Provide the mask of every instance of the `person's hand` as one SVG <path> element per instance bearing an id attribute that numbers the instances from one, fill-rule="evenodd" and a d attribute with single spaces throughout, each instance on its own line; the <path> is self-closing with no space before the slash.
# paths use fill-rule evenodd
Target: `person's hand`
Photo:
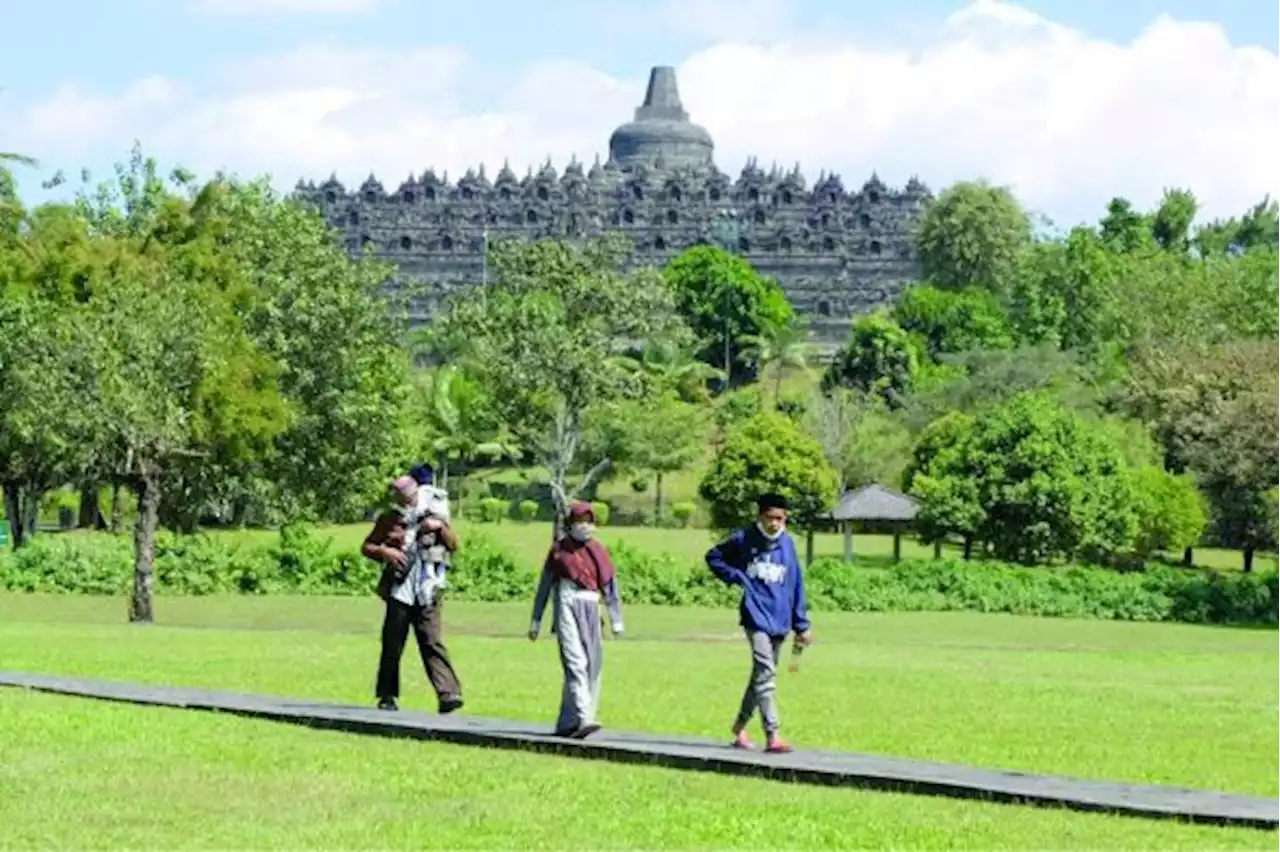
<path id="1" fill-rule="evenodd" d="M 795 641 L 796 644 L 802 647 L 807 647 L 813 642 L 811 631 L 806 630 L 796 634 Z"/>
<path id="2" fill-rule="evenodd" d="M 620 637 L 624 635 L 624 625 L 620 623 L 612 625 L 612 632 L 614 637 Z"/>
<path id="3" fill-rule="evenodd" d="M 384 560 L 390 563 L 395 567 L 399 569 L 403 569 L 407 566 L 408 562 L 407 558 L 403 551 L 393 548 L 383 547 L 383 556 Z"/>
<path id="4" fill-rule="evenodd" d="M 529 641 L 535 641 L 539 638 L 540 630 L 540 625 L 536 624 L 531 624 L 527 634 Z"/>
<path id="5" fill-rule="evenodd" d="M 437 532 L 444 528 L 445 524 L 443 520 L 435 517 L 425 517 L 421 523 L 421 528 L 428 532 Z"/>

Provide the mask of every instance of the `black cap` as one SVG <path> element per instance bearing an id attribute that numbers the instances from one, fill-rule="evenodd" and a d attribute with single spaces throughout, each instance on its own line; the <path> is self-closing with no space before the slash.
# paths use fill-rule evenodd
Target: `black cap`
<path id="1" fill-rule="evenodd" d="M 757 505 L 759 512 L 763 512 L 773 509 L 778 509 L 789 510 L 789 505 L 785 496 L 777 493 L 770 492 L 762 495 L 757 499 Z"/>
<path id="2" fill-rule="evenodd" d="M 410 470 L 409 475 L 413 477 L 419 485 L 431 485 L 434 481 L 434 473 L 433 469 L 429 463 L 422 462 Z"/>

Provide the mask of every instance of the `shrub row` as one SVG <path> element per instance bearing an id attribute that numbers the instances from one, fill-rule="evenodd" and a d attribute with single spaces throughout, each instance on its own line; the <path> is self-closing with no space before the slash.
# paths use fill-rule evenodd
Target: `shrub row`
<path id="1" fill-rule="evenodd" d="M 1141 572 L 1119 573 L 1100 568 L 1027 568 L 999 563 L 955 560 L 909 560 L 888 568 L 850 565 L 833 559 L 816 561 L 805 576 L 811 608 L 821 611 L 934 611 L 959 610 L 1064 617 L 1213 624 L 1277 624 L 1277 574 L 1220 573 L 1164 567 Z M 301 525 L 289 525 L 269 544 L 251 544 L 223 535 L 161 536 L 157 549 L 156 582 L 160 594 L 203 595 L 228 593 L 370 595 L 380 569 L 355 553 L 334 551 L 328 539 Z M 0 564 L 0 588 L 16 591 L 117 595 L 128 590 L 133 568 L 130 538 L 97 533 L 70 533 L 39 537 Z M 702 565 L 686 565 L 665 554 L 647 554 L 621 543 L 612 548 L 626 602 L 661 605 L 734 606 L 738 592 L 719 583 Z M 536 558 L 516 559 L 481 534 L 471 534 L 450 575 L 450 598 L 461 600 L 499 602 L 530 601 L 540 563 Z"/>

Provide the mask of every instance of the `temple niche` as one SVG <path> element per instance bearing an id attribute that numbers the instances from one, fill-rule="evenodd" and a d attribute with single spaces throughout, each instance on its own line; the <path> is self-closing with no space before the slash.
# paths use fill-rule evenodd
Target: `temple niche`
<path id="1" fill-rule="evenodd" d="M 626 233 L 635 244 L 637 261 L 661 265 L 689 246 L 709 242 L 725 244 L 780 284 L 819 342 L 840 341 L 851 319 L 889 301 L 919 276 L 912 232 L 931 192 L 914 176 L 902 189 L 886 186 L 874 173 L 860 187 L 846 187 L 840 175 L 823 173 L 810 185 L 798 164 L 786 169 L 749 160 L 735 179 L 722 171 L 714 163 L 714 142 L 706 129 L 692 122 L 682 105 L 673 68 L 653 68 L 645 96 L 632 121 L 618 127 L 610 137 L 608 158 L 588 166 L 571 160 L 561 172 L 549 161 L 519 177 L 506 162 L 491 179 L 482 165 L 469 169 L 455 181 L 430 169 L 390 190 L 372 175 L 352 190 L 333 177 L 322 183 L 300 182 L 294 194 L 322 211 L 351 253 L 369 248 L 398 269 L 397 280 L 427 282 L 437 291 L 482 280 L 487 239 L 587 238 L 613 229 Z M 412 320 L 425 323 L 438 298 L 416 300 Z"/>

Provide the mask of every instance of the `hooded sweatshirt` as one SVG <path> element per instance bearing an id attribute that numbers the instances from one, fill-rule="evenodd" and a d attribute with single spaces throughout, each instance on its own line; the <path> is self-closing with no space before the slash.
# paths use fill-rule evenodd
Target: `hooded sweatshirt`
<path id="1" fill-rule="evenodd" d="M 802 572 L 792 537 L 785 531 L 771 542 L 756 526 L 736 531 L 706 554 L 706 562 L 714 574 L 726 583 L 743 587 L 743 596 L 740 608 L 742 626 L 748 630 L 762 632 L 774 637 L 782 637 L 793 631 L 804 632 L 810 628 Z"/>

